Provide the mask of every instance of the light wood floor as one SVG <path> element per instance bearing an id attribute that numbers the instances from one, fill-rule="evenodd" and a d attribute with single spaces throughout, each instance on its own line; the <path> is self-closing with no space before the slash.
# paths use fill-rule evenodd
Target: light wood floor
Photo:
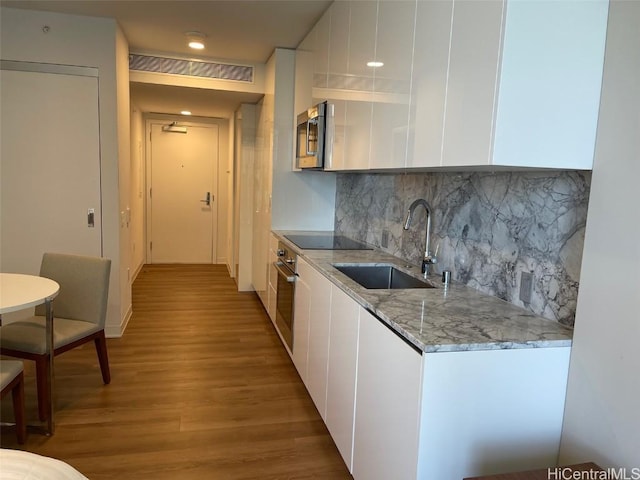
<path id="1" fill-rule="evenodd" d="M 112 382 L 107 386 L 102 385 L 95 349 L 91 343 L 56 358 L 56 434 L 50 437 L 30 432 L 25 446 L 17 446 L 13 428 L 2 428 L 1 439 L 2 448 L 19 448 L 66 461 L 91 479 L 223 479 L 352 479 L 256 295 L 252 293 L 238 293 L 224 266 L 144 266 L 133 287 L 133 315 L 123 338 L 108 340 Z M 25 362 L 28 419 L 35 422 L 37 415 L 33 364 Z M 10 395 L 2 400 L 2 419 L 12 420 Z"/>

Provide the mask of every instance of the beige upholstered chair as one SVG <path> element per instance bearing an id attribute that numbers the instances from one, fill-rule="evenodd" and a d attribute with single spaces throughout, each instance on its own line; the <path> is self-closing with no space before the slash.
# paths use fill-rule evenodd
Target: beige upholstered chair
<path id="1" fill-rule="evenodd" d="M 18 443 L 23 444 L 26 438 L 26 422 L 24 392 L 24 382 L 23 365 L 22 361 L 8 360 L 0 360 L 0 385 L 1 389 L 0 398 L 4 398 L 10 391 L 12 394 L 13 406 L 17 439 Z"/>
<path id="2" fill-rule="evenodd" d="M 45 253 L 42 260 L 40 275 L 54 280 L 60 284 L 60 292 L 53 302 L 54 326 L 54 357 L 87 342 L 94 340 L 104 383 L 110 383 L 110 374 L 104 329 L 105 325 L 111 260 L 102 258 L 54 253 Z M 0 353 L 6 355 L 35 361 L 38 397 L 39 416 L 42 421 L 46 420 L 50 411 L 47 379 L 49 374 L 49 362 L 46 350 L 44 306 L 36 307 L 35 316 L 24 320 L 4 325 L 0 329 Z"/>

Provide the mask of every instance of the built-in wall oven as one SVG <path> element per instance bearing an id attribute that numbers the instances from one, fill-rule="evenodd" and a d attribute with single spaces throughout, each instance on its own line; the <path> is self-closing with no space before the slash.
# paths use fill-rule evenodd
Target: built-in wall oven
<path id="1" fill-rule="evenodd" d="M 293 348 L 294 301 L 296 277 L 297 279 L 296 268 L 297 255 L 283 242 L 279 242 L 277 253 L 278 260 L 273 263 L 278 275 L 277 286 L 276 311 L 276 327 L 285 342 L 288 346 L 291 352 Z"/>

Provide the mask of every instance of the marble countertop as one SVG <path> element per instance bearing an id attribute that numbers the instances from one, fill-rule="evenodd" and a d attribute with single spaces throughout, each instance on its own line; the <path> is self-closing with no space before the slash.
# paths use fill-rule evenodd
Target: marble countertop
<path id="1" fill-rule="evenodd" d="M 273 231 L 275 235 L 289 246 L 322 274 L 418 349 L 425 352 L 439 352 L 525 348 L 564 347 L 571 345 L 573 330 L 559 323 L 536 315 L 498 298 L 481 293 L 474 289 L 454 282 L 444 288 L 439 275 L 428 279 L 437 288 L 396 290 L 382 290 L 366 289 L 335 268 L 332 264 L 354 264 L 359 263 L 392 265 L 415 276 L 421 276 L 418 266 L 407 266 L 406 262 L 379 250 L 302 250 L 286 239 L 284 235 L 310 232 Z"/>

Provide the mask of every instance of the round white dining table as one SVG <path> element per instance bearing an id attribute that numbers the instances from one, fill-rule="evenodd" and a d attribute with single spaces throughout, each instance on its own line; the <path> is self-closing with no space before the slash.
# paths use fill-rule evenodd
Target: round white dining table
<path id="1" fill-rule="evenodd" d="M 54 299 L 58 294 L 60 287 L 58 283 L 50 279 L 32 275 L 9 273 L 0 273 L 0 314 L 12 312 L 32 307 Z"/>
<path id="2" fill-rule="evenodd" d="M 50 279 L 33 275 L 10 273 L 0 273 L 0 314 L 10 313 L 39 305 L 44 303 L 46 310 L 45 330 L 47 350 L 49 354 L 49 376 L 47 380 L 49 384 L 49 403 L 50 409 L 47 421 L 47 433 L 51 435 L 54 431 L 53 384 L 53 318 L 52 301 L 58 295 L 60 288 L 58 283 Z"/>

